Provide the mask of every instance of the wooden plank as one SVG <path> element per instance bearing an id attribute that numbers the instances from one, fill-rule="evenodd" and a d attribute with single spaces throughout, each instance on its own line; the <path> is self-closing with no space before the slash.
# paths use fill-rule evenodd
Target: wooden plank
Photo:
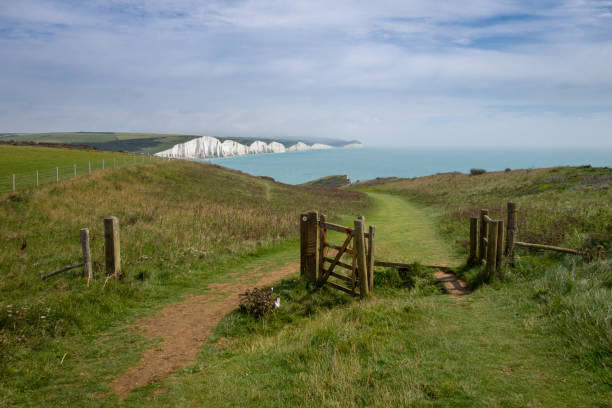
<path id="1" fill-rule="evenodd" d="M 336 264 L 336 266 L 340 266 L 352 271 L 352 266 L 347 264 L 340 261 L 339 260 Z M 325 257 L 324 260 L 325 261 L 329 262 L 330 264 L 334 262 L 336 260 L 328 257 Z"/>
<path id="2" fill-rule="evenodd" d="M 319 266 L 317 274 L 317 281 L 320 281 L 323 273 L 324 265 L 324 261 L 328 251 L 329 246 L 327 243 L 327 230 L 324 228 L 320 228 L 319 235 Z M 325 223 L 326 219 L 326 215 L 321 213 L 320 218 L 320 222 Z"/>
<path id="3" fill-rule="evenodd" d="M 375 261 L 374 264 L 375 266 L 384 267 L 389 267 L 399 269 L 410 269 L 413 264 L 405 263 L 394 262 L 380 261 Z M 435 264 L 420 265 L 426 268 L 433 268 L 438 269 L 445 270 L 449 269 L 449 265 Z"/>
<path id="4" fill-rule="evenodd" d="M 344 252 L 344 251 L 348 246 L 353 237 L 352 235 L 347 235 L 347 237 L 344 242 L 342 246 L 342 250 L 338 251 L 338 252 L 335 257 L 328 270 L 328 274 L 322 278 L 324 279 L 322 280 L 326 280 L 329 275 L 333 270 L 338 262 L 339 262 L 341 257 Z"/>
<path id="5" fill-rule="evenodd" d="M 367 263 L 368 281 L 368 288 L 371 293 L 373 291 L 374 277 L 374 272 L 375 250 L 375 226 L 370 225 L 369 228 L 369 233 L 367 237 L 368 243 Z"/>
<path id="6" fill-rule="evenodd" d="M 358 277 L 360 293 L 362 297 L 369 295 L 368 286 L 368 282 L 366 262 L 365 242 L 364 233 L 365 223 L 363 218 L 354 221 L 355 233 L 355 239 L 354 246 L 357 270 L 360 272 Z"/>
<path id="7" fill-rule="evenodd" d="M 353 229 L 336 224 L 325 222 L 321 223 L 320 221 L 319 223 L 319 227 L 335 231 L 349 234 L 353 234 Z"/>
<path id="8" fill-rule="evenodd" d="M 88 279 L 88 285 L 93 277 L 90 246 L 89 239 L 89 231 L 86 227 L 80 230 L 80 239 L 81 241 L 83 258 L 84 274 Z"/>
<path id="9" fill-rule="evenodd" d="M 485 220 L 485 218 L 488 214 L 488 209 L 480 209 L 480 219 L 479 240 L 479 244 L 478 259 L 482 261 L 485 259 L 486 253 L 486 247 L 487 243 L 485 240 L 487 233 L 488 224 Z"/>
<path id="10" fill-rule="evenodd" d="M 112 275 L 116 277 L 119 277 L 121 273 L 120 252 L 120 246 L 119 223 L 118 218 L 114 216 L 104 218 L 105 255 L 105 267 L 107 275 Z"/>
<path id="11" fill-rule="evenodd" d="M 573 249 L 559 247 L 542 244 L 538 244 L 515 241 L 514 245 L 528 248 L 544 250 L 549 250 L 559 252 L 572 254 L 579 255 L 584 255 L 581 251 Z"/>
<path id="12" fill-rule="evenodd" d="M 516 203 L 508 202 L 507 205 L 507 227 L 506 238 L 505 255 L 509 258 L 511 263 L 513 263 L 514 253 L 514 242 L 515 242 L 518 230 L 517 227 L 517 207 Z"/>
<path id="13" fill-rule="evenodd" d="M 503 251 L 504 229 L 504 222 L 503 220 L 500 220 L 496 221 L 498 225 L 497 228 L 497 239 L 496 262 L 496 266 L 498 269 L 501 267 L 503 258 Z"/>
<path id="14" fill-rule="evenodd" d="M 352 279 L 351 278 L 344 275 L 338 274 L 334 272 L 332 272 L 331 274 L 330 272 L 330 277 L 334 277 L 345 281 L 349 283 L 352 283 Z"/>
<path id="15" fill-rule="evenodd" d="M 351 291 L 351 289 L 345 287 L 334 283 L 329 281 L 326 281 L 325 283 L 330 286 L 336 289 L 344 292 L 354 296 L 357 295 L 359 295 L 359 293 L 353 293 L 353 291 Z"/>
<path id="16" fill-rule="evenodd" d="M 330 243 L 326 243 L 325 246 L 336 250 L 338 251 L 342 251 L 351 254 L 355 253 L 354 252 L 351 248 L 345 248 L 343 251 L 342 246 L 335 245 Z"/>
<path id="17" fill-rule="evenodd" d="M 486 257 L 486 271 L 488 275 L 489 279 L 491 279 L 494 277 L 496 270 L 496 263 L 497 241 L 497 234 L 498 222 L 489 222 L 488 225 L 487 250 Z"/>
<path id="18" fill-rule="evenodd" d="M 45 275 L 41 276 L 41 279 L 45 279 L 56 275 L 62 272 L 78 268 L 83 266 L 83 263 L 79 263 L 79 264 L 69 266 L 62 268 L 58 270 Z"/>
<path id="19" fill-rule="evenodd" d="M 470 244 L 469 249 L 468 264 L 473 264 L 476 262 L 478 243 L 478 218 L 473 216 L 470 220 Z"/>
<path id="20" fill-rule="evenodd" d="M 318 213 L 315 211 L 311 211 L 300 215 L 300 272 L 301 276 L 308 280 L 313 282 L 317 280 L 318 254 L 317 248 L 318 238 Z"/>

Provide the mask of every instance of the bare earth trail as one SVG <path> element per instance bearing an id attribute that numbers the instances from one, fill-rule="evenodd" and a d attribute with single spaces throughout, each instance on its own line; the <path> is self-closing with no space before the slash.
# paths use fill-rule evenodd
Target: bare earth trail
<path id="1" fill-rule="evenodd" d="M 200 295 L 190 295 L 184 301 L 170 305 L 154 315 L 146 317 L 137 323 L 135 329 L 150 338 L 163 338 L 162 342 L 156 347 L 146 350 L 137 365 L 111 383 L 114 392 L 121 400 L 134 389 L 162 379 L 173 372 L 191 363 L 210 334 L 212 330 L 226 314 L 239 306 L 239 294 L 254 286 L 267 286 L 299 271 L 299 263 L 292 263 L 278 269 L 262 272 L 257 269 L 248 274 L 240 276 L 235 282 L 214 284 L 209 285 L 211 292 Z"/>
<path id="2" fill-rule="evenodd" d="M 254 286 L 267 286 L 288 276 L 299 272 L 299 263 L 295 262 L 274 270 L 264 272 L 257 268 L 238 277 L 234 282 L 210 284 L 208 293 L 188 296 L 184 301 L 167 306 L 156 314 L 145 318 L 136 323 L 134 330 L 152 338 L 162 338 L 161 343 L 156 347 L 146 350 L 138 364 L 112 382 L 111 385 L 116 395 L 122 400 L 134 389 L 161 380 L 175 371 L 192 363 L 211 332 L 226 314 L 239 306 L 239 294 Z M 378 193 L 369 193 L 374 201 L 374 207 L 367 219 L 368 224 L 377 225 L 377 258 L 392 261 L 432 263 L 452 265 L 456 265 L 461 261 L 449 249 L 447 244 L 437 235 L 433 217 L 423 209 L 397 196 Z M 435 277 L 443 282 L 449 293 L 455 295 L 463 295 L 469 293 L 465 288 L 465 283 L 458 281 L 453 275 L 438 271 Z"/>

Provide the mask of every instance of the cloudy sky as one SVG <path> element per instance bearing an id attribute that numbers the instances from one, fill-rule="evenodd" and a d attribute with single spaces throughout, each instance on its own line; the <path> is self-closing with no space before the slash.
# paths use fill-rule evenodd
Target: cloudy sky
<path id="1" fill-rule="evenodd" d="M 573 0 L 563 1 L 436 1 L 430 0 L 398 1 L 310 1 L 88 0 L 0 0 L 0 132 L 77 131 L 137 131 L 212 135 L 299 138 L 308 136 L 359 139 L 371 145 L 434 146 L 612 146 L 612 1 Z"/>

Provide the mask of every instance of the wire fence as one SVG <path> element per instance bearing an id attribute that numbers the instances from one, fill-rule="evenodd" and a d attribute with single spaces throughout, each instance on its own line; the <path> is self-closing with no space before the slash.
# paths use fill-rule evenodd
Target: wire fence
<path id="1" fill-rule="evenodd" d="M 152 162 L 167 161 L 167 159 L 150 155 L 132 155 L 131 157 L 124 155 L 121 157 L 113 157 L 102 159 L 90 160 L 86 162 L 81 161 L 70 166 L 59 166 L 20 173 L 16 173 L 0 178 L 0 194 L 4 194 L 8 193 L 37 187 L 54 183 L 58 183 L 62 181 L 104 170 L 110 170 L 122 167 Z"/>

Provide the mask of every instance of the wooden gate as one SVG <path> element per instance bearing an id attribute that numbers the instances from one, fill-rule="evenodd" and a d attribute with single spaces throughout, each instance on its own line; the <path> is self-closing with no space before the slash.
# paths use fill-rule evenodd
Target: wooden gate
<path id="1" fill-rule="evenodd" d="M 302 242 L 301 267 L 302 275 L 321 284 L 325 284 L 354 296 L 367 296 L 373 291 L 373 285 L 374 249 L 375 227 L 371 225 L 365 233 L 365 219 L 361 217 L 354 221 L 354 228 L 347 227 L 327 222 L 325 214 L 318 217 L 316 211 L 301 215 L 301 238 Z M 342 234 L 342 242 L 340 245 L 329 242 L 328 231 L 335 231 Z"/>

